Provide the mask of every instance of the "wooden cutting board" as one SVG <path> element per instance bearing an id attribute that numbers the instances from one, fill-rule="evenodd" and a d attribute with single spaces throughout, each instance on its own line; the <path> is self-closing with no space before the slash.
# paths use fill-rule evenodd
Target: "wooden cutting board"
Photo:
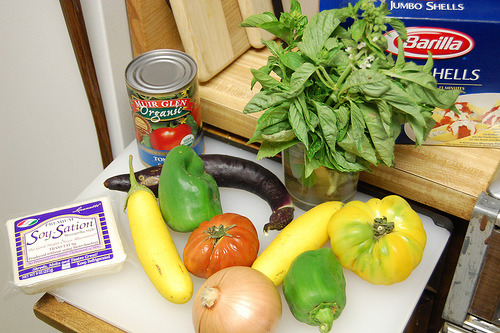
<path id="1" fill-rule="evenodd" d="M 206 82 L 251 47 L 245 29 L 238 26 L 242 20 L 238 0 L 170 0 L 170 4 L 177 27 L 185 52 L 192 56 L 198 64 L 198 78 L 200 82 Z"/>
<path id="2" fill-rule="evenodd" d="M 175 22 L 172 11 L 166 0 L 150 0 L 146 1 L 140 0 L 126 0 L 128 19 L 133 50 L 135 57 L 145 52 L 156 49 L 169 49 L 184 50 Z"/>
<path id="3" fill-rule="evenodd" d="M 273 7 L 272 0 L 238 0 L 239 5 L 241 13 L 243 19 L 255 14 L 260 14 L 264 12 L 274 12 Z M 252 46 L 256 48 L 260 48 L 264 46 L 260 39 L 268 40 L 272 40 L 276 37 L 274 35 L 262 29 L 256 28 L 245 28 L 249 41 Z"/>

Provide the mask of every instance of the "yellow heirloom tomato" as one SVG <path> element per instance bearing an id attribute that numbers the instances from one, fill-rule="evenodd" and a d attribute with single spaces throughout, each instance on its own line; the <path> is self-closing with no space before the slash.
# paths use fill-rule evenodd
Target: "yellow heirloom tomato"
<path id="1" fill-rule="evenodd" d="M 346 204 L 330 218 L 328 229 L 332 249 L 344 268 L 352 271 L 363 279 L 374 284 L 390 285 L 405 280 L 418 265 L 421 261 L 426 243 L 426 234 L 421 220 L 418 215 L 402 197 L 391 195 L 381 199 L 372 199 L 365 203 L 360 201 L 353 201 Z"/>

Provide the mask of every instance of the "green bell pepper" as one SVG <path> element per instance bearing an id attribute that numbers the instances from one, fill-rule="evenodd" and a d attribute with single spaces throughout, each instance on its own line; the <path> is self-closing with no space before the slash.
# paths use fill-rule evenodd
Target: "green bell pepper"
<path id="1" fill-rule="evenodd" d="M 184 145 L 179 145 L 168 152 L 160 175 L 160 179 L 158 189 L 158 196 L 160 208 L 165 221 L 169 227 L 176 231 L 183 232 L 190 232 L 196 229 L 201 222 L 210 220 L 214 216 L 222 213 L 219 190 L 216 182 L 213 177 L 204 171 L 204 164 L 202 160 L 191 147 Z"/>
<path id="2" fill-rule="evenodd" d="M 292 263 L 289 270 L 284 279 L 283 284 L 283 293 L 287 302 L 291 312 L 296 319 L 312 326 L 318 326 L 321 333 L 330 332 L 333 321 L 339 317 L 346 304 L 345 280 L 342 267 L 330 248 L 319 248 L 321 249 L 307 251 L 299 255 Z"/>

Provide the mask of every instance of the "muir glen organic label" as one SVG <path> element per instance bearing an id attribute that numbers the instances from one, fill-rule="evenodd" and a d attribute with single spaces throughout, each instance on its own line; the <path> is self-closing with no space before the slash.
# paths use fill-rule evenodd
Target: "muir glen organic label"
<path id="1" fill-rule="evenodd" d="M 160 49 L 147 52 L 135 58 L 127 67 L 125 75 L 130 106 L 132 113 L 140 160 L 147 166 L 163 164 L 166 156 L 170 150 L 179 145 L 189 145 L 198 155 L 204 152 L 204 146 L 200 100 L 197 77 L 197 66 L 193 58 L 183 52 L 177 50 Z"/>
<path id="2" fill-rule="evenodd" d="M 140 148 L 141 158 L 146 165 L 157 165 L 163 163 L 166 155 L 171 149 L 180 144 L 191 146 L 195 151 L 201 142 L 202 126 L 200 102 L 198 95 L 189 95 L 189 91 L 184 91 L 177 95 L 173 95 L 157 97 L 153 100 L 150 96 L 145 96 L 134 91 L 129 90 L 130 102 L 133 116 L 136 138 Z M 165 99 L 169 97 L 173 99 Z"/>

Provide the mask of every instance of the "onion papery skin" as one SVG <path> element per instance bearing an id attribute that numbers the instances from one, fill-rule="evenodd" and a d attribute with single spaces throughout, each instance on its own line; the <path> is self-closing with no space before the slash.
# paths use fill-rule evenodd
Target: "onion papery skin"
<path id="1" fill-rule="evenodd" d="M 278 289 L 268 277 L 259 271 L 250 267 L 238 266 L 232 266 L 219 271 L 210 276 L 201 287 L 194 298 L 192 315 L 195 332 L 200 333 L 253 333 L 276 332 L 282 315 L 282 303 Z M 202 294 L 208 288 L 212 288 L 216 297 L 214 304 L 210 307 L 203 305 Z"/>

